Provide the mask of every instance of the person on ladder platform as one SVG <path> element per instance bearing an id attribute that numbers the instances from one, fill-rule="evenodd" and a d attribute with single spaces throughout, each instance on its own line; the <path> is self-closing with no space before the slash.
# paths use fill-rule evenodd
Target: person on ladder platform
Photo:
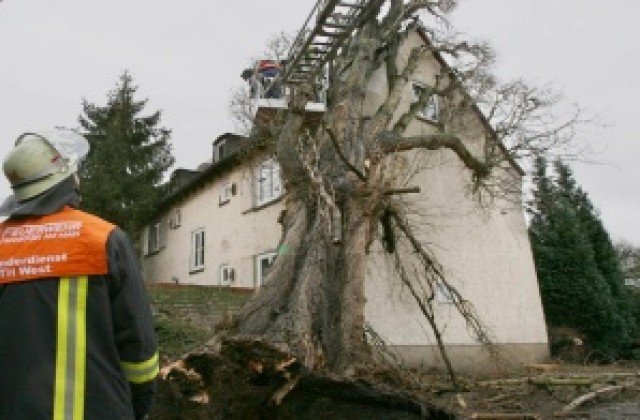
<path id="1" fill-rule="evenodd" d="M 15 193 L 0 206 L 0 214 L 8 217 L 0 226 L 0 419 L 21 420 L 141 419 L 146 417 L 155 396 L 158 371 L 158 357 L 150 307 L 136 257 L 129 239 L 122 230 L 110 223 L 78 209 L 79 201 L 77 168 L 90 149 L 86 139 L 73 131 L 58 129 L 44 132 L 31 132 L 19 136 L 14 147 L 4 159 L 3 170 Z"/>
<path id="2" fill-rule="evenodd" d="M 278 99 L 282 96 L 281 87 L 276 77 L 279 75 L 281 68 L 280 64 L 274 60 L 260 60 L 257 67 L 258 75 L 263 87 L 264 94 L 264 98 L 269 99 Z"/>

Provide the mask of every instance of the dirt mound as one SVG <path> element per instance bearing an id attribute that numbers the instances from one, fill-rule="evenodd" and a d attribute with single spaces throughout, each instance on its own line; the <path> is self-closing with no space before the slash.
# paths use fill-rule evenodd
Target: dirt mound
<path id="1" fill-rule="evenodd" d="M 159 394 L 150 418 L 159 420 L 170 419 L 315 419 L 321 418 L 382 420 L 393 419 L 453 419 L 454 415 L 412 395 L 360 375 L 355 378 L 344 378 L 318 372 L 309 372 L 284 350 L 261 341 L 246 339 L 236 339 L 223 342 L 219 352 L 192 354 L 164 368 L 159 388 Z"/>

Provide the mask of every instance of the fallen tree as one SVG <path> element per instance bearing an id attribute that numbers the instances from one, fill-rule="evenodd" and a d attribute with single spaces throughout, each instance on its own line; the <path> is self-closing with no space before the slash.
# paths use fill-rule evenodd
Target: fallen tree
<path id="1" fill-rule="evenodd" d="M 384 247 L 396 271 L 388 281 L 404 286 L 415 300 L 435 338 L 454 388 L 460 388 L 453 364 L 449 360 L 434 306 L 436 291 L 443 286 L 476 339 L 491 350 L 491 341 L 471 302 L 453 286 L 425 240 L 421 237 L 409 196 L 420 188 L 412 184 L 416 169 L 407 165 L 407 154 L 449 152 L 467 174 L 469 190 L 481 203 L 496 197 L 520 201 L 517 159 L 544 152 L 569 140 L 578 114 L 565 121 L 555 121 L 550 112 L 554 104 L 552 96 L 518 82 L 499 86 L 487 71 L 492 56 L 487 46 L 438 37 L 438 33 L 416 20 L 416 13 L 424 10 L 433 21 L 444 21 L 442 14 L 454 4 L 451 0 L 366 1 L 367 12 L 353 33 L 328 61 L 327 108 L 319 122 L 310 123 L 304 114 L 307 102 L 317 95 L 312 86 L 302 85 L 292 90 L 288 110 L 275 115 L 268 126 L 257 126 L 251 134 L 254 141 L 275 151 L 284 181 L 286 193 L 279 252 L 261 289 L 243 308 L 207 352 L 190 354 L 166 373 L 157 417 L 177 411 L 210 418 L 316 418 L 338 410 L 341 418 L 449 418 L 449 414 L 431 406 L 414 395 L 393 391 L 385 383 L 394 382 L 393 369 L 380 368 L 380 359 L 374 354 L 365 318 L 365 283 L 367 255 L 372 246 Z M 401 108 L 422 61 L 435 58 L 439 69 L 431 86 L 423 87 L 409 107 Z M 410 123 L 437 97 L 443 107 L 431 133 L 407 135 Z M 374 79 L 382 74 L 380 102 L 367 101 Z M 482 130 L 469 142 L 468 115 L 481 122 Z M 418 32 L 422 42 L 405 51 L 406 41 Z M 372 374 L 380 371 L 385 380 Z"/>

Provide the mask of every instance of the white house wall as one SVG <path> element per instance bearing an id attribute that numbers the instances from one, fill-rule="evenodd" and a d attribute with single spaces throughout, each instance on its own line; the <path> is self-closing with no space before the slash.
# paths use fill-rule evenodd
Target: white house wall
<path id="1" fill-rule="evenodd" d="M 547 334 L 534 265 L 520 198 L 521 176 L 507 163 L 499 170 L 501 179 L 507 183 L 496 188 L 493 194 L 484 194 L 482 203 L 471 191 L 471 175 L 451 150 L 404 153 L 404 169 L 422 169 L 406 186 L 420 186 L 421 192 L 410 197 L 410 218 L 422 242 L 443 266 L 446 278 L 473 306 L 493 342 L 498 343 L 503 357 L 521 363 L 541 361 L 548 356 Z M 393 263 L 378 243 L 373 249 L 374 258 L 370 258 L 366 290 L 366 318 L 374 330 L 397 351 L 414 363 L 432 363 L 439 356 L 431 351 L 424 351 L 424 343 L 437 344 L 427 322 L 408 290 L 395 280 Z M 436 298 L 436 313 L 443 337 L 457 366 L 477 369 L 481 356 L 476 339 L 452 303 L 438 303 Z M 464 129 L 464 143 L 476 155 L 482 150 L 486 130 L 476 114 L 469 112 L 455 123 Z M 433 86 L 440 71 L 438 61 L 428 56 L 419 66 L 414 80 Z M 368 91 L 372 93 L 367 109 L 374 110 L 384 97 L 384 71 L 379 71 Z M 413 136 L 433 133 L 436 126 L 417 117 L 408 127 L 406 135 Z M 404 66 L 411 48 L 423 42 L 414 33 L 404 45 L 399 54 L 398 67 Z M 410 101 L 404 100 L 396 111 L 396 119 L 409 109 Z M 408 85 L 405 99 L 413 97 Z M 483 356 L 489 362 L 489 354 Z"/>
<path id="2" fill-rule="evenodd" d="M 282 203 L 276 202 L 262 207 L 258 212 L 255 208 L 254 181 L 254 167 L 260 160 L 237 168 L 208 184 L 177 204 L 163 216 L 162 222 L 166 224 L 173 213 L 179 209 L 181 214 L 181 227 L 168 230 L 165 246 L 157 254 L 143 257 L 142 262 L 144 272 L 147 280 L 153 282 L 177 282 L 181 284 L 206 285 L 220 285 L 219 269 L 222 264 L 226 264 L 235 270 L 235 279 L 229 286 L 244 288 L 254 288 L 256 279 L 255 266 L 255 257 L 260 254 L 274 251 L 280 235 L 280 225 L 276 222 L 282 207 Z M 189 263 L 191 255 L 191 232 L 201 228 L 205 229 L 205 266 L 203 270 L 191 272 Z M 223 205 L 219 205 L 219 195 L 222 187 L 228 183 L 236 183 L 236 194 Z"/>
<path id="3" fill-rule="evenodd" d="M 498 344 L 504 358 L 520 362 L 529 363 L 541 361 L 548 356 L 547 335 L 535 271 L 522 210 L 511 202 L 499 200 L 490 207 L 482 208 L 466 192 L 468 172 L 460 167 L 449 153 L 435 153 L 446 162 L 427 170 L 414 185 L 421 186 L 421 193 L 414 197 L 411 218 L 422 242 L 432 253 L 443 268 L 446 279 L 473 305 L 475 312 L 483 323 L 492 342 Z M 370 258 L 366 288 L 366 318 L 376 332 L 397 351 L 415 363 L 430 363 L 438 359 L 437 355 L 424 351 L 424 343 L 436 344 L 434 337 L 416 302 L 394 274 L 394 265 L 379 244 L 373 248 L 374 258 Z M 479 356 L 478 342 L 452 303 L 439 302 L 435 299 L 436 314 L 444 340 L 455 356 L 455 365 L 473 367 Z"/>

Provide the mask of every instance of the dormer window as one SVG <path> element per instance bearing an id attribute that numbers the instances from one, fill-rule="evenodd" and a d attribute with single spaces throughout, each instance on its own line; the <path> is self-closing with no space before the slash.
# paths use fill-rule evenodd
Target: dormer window
<path id="1" fill-rule="evenodd" d="M 216 161 L 220 161 L 226 157 L 228 153 L 228 152 L 225 139 L 215 146 L 216 152 Z"/>

